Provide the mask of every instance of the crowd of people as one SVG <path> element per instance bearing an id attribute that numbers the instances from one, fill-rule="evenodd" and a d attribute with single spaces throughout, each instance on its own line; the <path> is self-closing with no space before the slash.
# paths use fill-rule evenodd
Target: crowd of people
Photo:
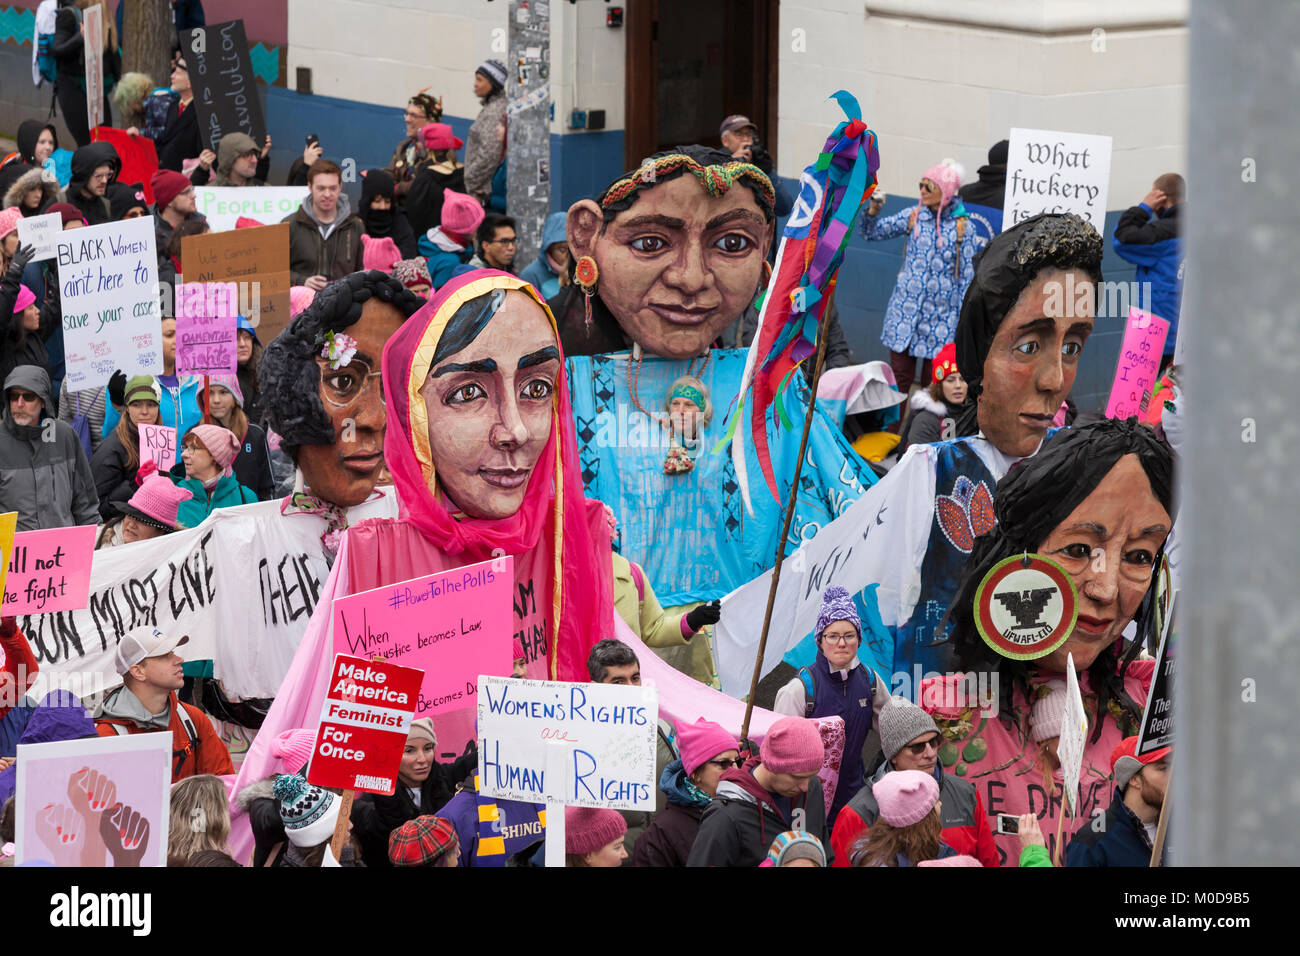
<path id="1" fill-rule="evenodd" d="M 28 120 L 0 171 L 0 379 L 0 512 L 17 512 L 18 531 L 96 524 L 96 548 L 119 548 L 202 525 L 215 511 L 271 501 L 320 521 L 322 555 L 353 591 L 509 553 L 521 567 L 538 555 L 542 641 L 515 640 L 510 675 L 635 687 L 667 651 L 701 696 L 664 706 L 657 730 L 657 806 L 654 812 L 569 806 L 564 813 L 566 866 L 1145 866 L 1153 853 L 1171 752 L 1136 753 L 1137 726 L 1153 677 L 1160 574 L 1173 528 L 1173 439 L 1180 394 L 1172 359 L 1177 328 L 1182 177 L 1167 173 L 1118 221 L 1113 246 L 1154 289 L 1153 311 L 1172 322 L 1161 389 L 1143 420 L 1110 421 L 1077 409 L 1069 397 L 1101 284 L 1102 237 L 1079 216 L 1042 214 L 987 238 L 972 228 L 968 207 L 1001 209 L 1008 148 L 996 143 L 974 184 L 949 160 L 924 170 L 917 203 L 885 216 L 883 192 L 872 195 L 859 220 L 866 241 L 905 237 L 902 267 L 886 304 L 880 356 L 852 356 L 832 309 L 822 320 L 830 368 L 875 360 L 902 409 L 862 483 L 898 505 L 874 580 L 822 588 L 809 661 L 777 688 L 749 740 L 718 700 L 708 641 L 724 610 L 715 598 L 662 605 L 647 567 L 619 550 L 620 528 L 651 520 L 653 508 L 615 511 L 587 495 L 590 442 L 569 404 L 579 376 L 564 360 L 623 356 L 633 404 L 668 435 L 660 483 L 701 480 L 709 429 L 733 400 L 705 370 L 716 353 L 752 342 L 777 221 L 792 205 L 749 118 L 727 116 L 716 147 L 688 146 L 652 157 L 658 176 L 629 173 L 544 223 L 533 262 L 517 262 L 521 225 L 506 208 L 506 66 L 486 59 L 471 81 L 482 108 L 463 142 L 443 120 L 441 97 L 411 95 L 389 166 L 365 170 L 355 209 L 339 165 L 310 140 L 284 180 L 308 191 L 288 222 L 292 321 L 269 342 L 246 316 L 239 319 L 236 375 L 178 375 L 175 315 L 161 318 L 162 372 L 67 389 L 58 267 L 17 240 L 22 218 L 56 212 L 67 230 L 152 215 L 161 282 L 180 281 L 183 240 L 210 230 L 195 204 L 195 186 L 258 188 L 270 181 L 270 143 L 232 132 L 210 148 L 197 121 L 186 60 L 177 50 L 168 88 L 138 74 L 112 75 L 120 126 L 154 142 L 160 164 L 148 184 L 121 182 L 118 152 L 86 130 L 77 10 L 104 0 L 78 0 L 57 13 L 58 99 L 77 146 L 60 184 L 55 126 Z M 17 744 L 168 731 L 174 741 L 168 862 L 177 866 L 540 866 L 544 860 L 545 806 L 483 794 L 473 724 L 412 721 L 393 795 L 360 794 L 341 829 L 342 793 L 308 782 L 319 697 L 282 687 L 239 771 L 211 718 L 181 631 L 159 622 L 119 633 L 113 664 L 121 684 L 96 700 L 24 697 L 40 666 L 15 617 L 0 620 L 4 683 L 18 703 L 0 707 L 0 863 L 12 860 Z M 1000 562 L 1019 554 L 1044 554 L 1065 570 L 1078 594 L 1078 622 L 1063 643 L 1034 661 L 995 654 L 976 619 L 979 586 Z M 1060 759 L 1067 661 L 1075 667 L 1089 721 L 1077 817 L 1062 831 Z M 141 452 L 144 425 L 175 428 L 176 464 L 167 472 Z M 672 381 L 661 410 L 647 411 L 637 398 L 644 354 Z M 1051 283 L 1068 279 L 1088 291 L 1085 307 L 1063 316 L 1044 306 Z M 992 675 L 997 704 L 953 698 L 954 674 Z M 888 667 L 942 675 L 900 696 Z M 864 614 L 861 594 L 875 584 L 898 605 Z M 309 627 L 295 661 L 329 652 Z"/>

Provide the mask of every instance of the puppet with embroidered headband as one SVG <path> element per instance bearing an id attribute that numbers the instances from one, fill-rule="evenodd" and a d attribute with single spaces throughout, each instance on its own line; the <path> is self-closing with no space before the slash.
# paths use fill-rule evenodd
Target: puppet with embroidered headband
<path id="1" fill-rule="evenodd" d="M 568 211 L 567 238 L 574 260 L 574 283 L 551 299 L 567 355 L 583 481 L 588 495 L 608 502 L 622 521 L 624 554 L 642 565 L 668 607 L 718 599 L 772 563 L 782 531 L 779 503 L 765 500 L 747 515 L 730 454 L 719 443 L 728 427 L 745 369 L 747 352 L 713 347 L 757 300 L 766 282 L 765 261 L 775 233 L 774 190 L 761 170 L 715 149 L 693 144 L 657 154 Z M 804 470 L 794 524 L 785 545 L 791 551 L 875 481 L 874 473 L 851 449 L 838 428 L 818 412 L 807 455 L 817 465 Z M 694 446 L 676 429 L 664 425 L 663 403 L 686 376 L 716 411 L 706 428 L 707 408 L 699 405 Z M 789 493 L 800 431 L 781 428 L 771 443 L 777 468 Z M 782 411 L 801 418 L 809 395 L 801 377 Z M 765 425 L 777 430 L 775 414 Z"/>

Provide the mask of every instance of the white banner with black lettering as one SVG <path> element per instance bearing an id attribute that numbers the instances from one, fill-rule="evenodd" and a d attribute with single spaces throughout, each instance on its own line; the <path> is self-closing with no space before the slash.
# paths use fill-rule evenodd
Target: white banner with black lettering
<path id="1" fill-rule="evenodd" d="M 312 514 L 280 515 L 280 500 L 218 510 L 196 528 L 95 552 L 88 608 L 17 619 L 39 663 L 38 690 L 57 684 L 84 696 L 120 683 L 114 667 L 114 652 L 122 636 L 136 626 L 148 625 L 190 637 L 178 652 L 185 660 L 214 660 L 214 673 L 231 697 L 272 697 L 278 691 L 329 573 L 320 540 L 325 521 Z M 393 494 L 360 507 L 366 517 L 388 517 L 397 509 Z"/>

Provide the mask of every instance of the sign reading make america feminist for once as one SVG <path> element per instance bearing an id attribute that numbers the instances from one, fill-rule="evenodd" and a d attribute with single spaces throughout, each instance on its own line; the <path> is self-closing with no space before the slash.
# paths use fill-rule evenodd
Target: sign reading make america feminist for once
<path id="1" fill-rule="evenodd" d="M 655 767 L 658 708 L 655 688 L 525 680 L 480 676 L 478 697 L 479 793 L 492 797 L 537 802 L 548 800 L 569 805 L 627 810 L 654 810 L 657 780 Z"/>
<path id="2" fill-rule="evenodd" d="M 252 66 L 243 21 L 236 20 L 183 31 L 180 35 L 194 96 L 193 105 L 197 109 L 201 138 L 215 152 L 222 136 L 235 130 L 247 134 L 261 147 L 267 131 Z"/>
<path id="3" fill-rule="evenodd" d="M 129 376 L 159 374 L 163 371 L 154 218 L 149 216 L 72 230 L 59 234 L 56 247 L 57 273 L 62 304 L 66 375 L 69 392 L 105 385 L 117 368 Z"/>
<path id="4" fill-rule="evenodd" d="M 422 677 L 421 670 L 340 654 L 335 656 L 307 775 L 308 781 L 318 786 L 357 790 L 390 795 L 395 792 L 395 784 Z"/>
<path id="5" fill-rule="evenodd" d="M 388 661 L 423 669 L 425 674 L 416 709 L 417 718 L 474 705 L 478 674 L 509 674 L 511 669 L 513 557 L 506 557 L 385 586 L 338 599 L 333 603 L 335 653 L 380 655 Z"/>

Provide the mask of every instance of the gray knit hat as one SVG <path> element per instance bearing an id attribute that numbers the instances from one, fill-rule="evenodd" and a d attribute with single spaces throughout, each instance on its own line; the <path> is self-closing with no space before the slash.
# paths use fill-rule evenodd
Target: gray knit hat
<path id="1" fill-rule="evenodd" d="M 938 729 L 932 717 L 919 707 L 904 698 L 894 696 L 882 708 L 879 715 L 879 730 L 883 752 L 886 759 L 891 761 L 910 741 L 929 733 L 938 733 Z"/>
<path id="2" fill-rule="evenodd" d="M 501 61 L 494 59 L 487 59 L 475 71 L 485 76 L 493 86 L 494 90 L 499 90 L 505 87 L 507 80 L 507 73 L 505 65 Z"/>

